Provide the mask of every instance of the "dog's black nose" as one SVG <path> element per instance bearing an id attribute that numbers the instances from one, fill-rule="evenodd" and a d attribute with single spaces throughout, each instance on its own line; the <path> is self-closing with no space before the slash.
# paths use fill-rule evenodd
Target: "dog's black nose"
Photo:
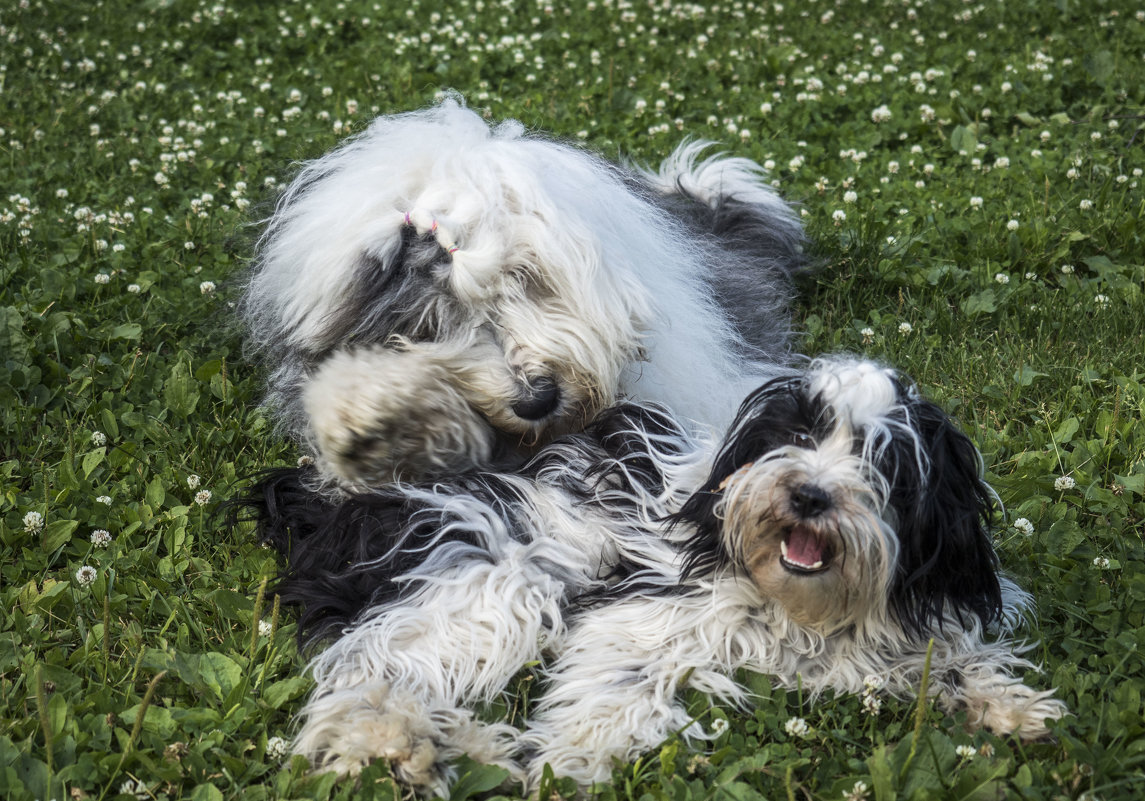
<path id="1" fill-rule="evenodd" d="M 556 382 L 548 377 L 541 377 L 530 380 L 523 388 L 522 395 L 511 406 L 514 413 L 519 417 L 526 420 L 540 420 L 552 413 L 557 407 L 560 401 L 560 389 Z"/>
<path id="2" fill-rule="evenodd" d="M 790 493 L 791 503 L 794 511 L 802 517 L 807 518 L 815 517 L 828 509 L 832 505 L 831 495 L 815 484 L 807 483 L 795 488 Z"/>

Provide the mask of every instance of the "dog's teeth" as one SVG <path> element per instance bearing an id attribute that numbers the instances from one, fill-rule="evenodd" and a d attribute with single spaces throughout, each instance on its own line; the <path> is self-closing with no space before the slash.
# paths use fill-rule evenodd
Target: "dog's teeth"
<path id="1" fill-rule="evenodd" d="M 782 539 L 780 543 L 781 547 L 781 556 L 785 559 L 787 559 L 788 553 L 788 548 L 786 542 Z"/>
<path id="2" fill-rule="evenodd" d="M 817 569 L 821 568 L 823 565 L 822 559 L 809 566 L 812 569 Z"/>

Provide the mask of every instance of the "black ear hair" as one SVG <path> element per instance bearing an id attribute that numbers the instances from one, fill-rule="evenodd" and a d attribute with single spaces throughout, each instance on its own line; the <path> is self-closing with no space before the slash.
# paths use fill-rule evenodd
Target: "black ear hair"
<path id="1" fill-rule="evenodd" d="M 810 401 L 805 393 L 805 377 L 793 374 L 772 380 L 752 392 L 742 403 L 704 484 L 693 493 L 678 511 L 667 518 L 670 527 L 688 523 L 694 532 L 684 545 L 683 581 L 696 574 L 709 573 L 728 564 L 732 556 L 724 549 L 720 523 L 714 511 L 720 499 L 722 486 L 728 477 L 742 467 L 774 449 L 777 445 L 788 441 L 788 432 L 795 427 L 808 428 L 821 416 L 818 404 Z"/>
<path id="2" fill-rule="evenodd" d="M 335 502 L 309 488 L 316 478 L 314 468 L 284 468 L 265 472 L 244 497 L 230 502 L 234 510 L 230 519 L 255 519 L 259 539 L 279 553 L 281 569 L 273 589 L 284 604 L 299 606 L 299 642 L 307 645 L 337 634 L 367 608 L 397 598 L 402 587 L 393 580 L 425 561 L 421 548 L 441 538 L 441 512 L 395 489 L 351 495 Z M 464 539 L 464 532 L 457 530 L 450 539 Z"/>
<path id="3" fill-rule="evenodd" d="M 914 443 L 907 438 L 894 438 L 883 457 L 893 462 L 883 474 L 892 482 L 890 502 L 898 517 L 899 559 L 889 602 L 904 628 L 915 635 L 927 636 L 936 623 L 941 630 L 945 614 L 952 610 L 959 623 L 965 625 L 964 615 L 975 615 L 985 625 L 1001 616 L 1002 602 L 997 560 L 988 531 L 994 508 L 994 497 L 981 477 L 981 459 L 971 440 L 957 428 L 936 404 L 904 393 L 903 405 L 919 438 L 925 463 L 919 466 Z"/>

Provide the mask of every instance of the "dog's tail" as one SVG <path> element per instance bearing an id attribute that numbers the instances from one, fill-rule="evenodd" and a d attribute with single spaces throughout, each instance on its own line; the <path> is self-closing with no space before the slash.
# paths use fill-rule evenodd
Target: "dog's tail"
<path id="1" fill-rule="evenodd" d="M 804 231 L 798 211 L 768 183 L 766 169 L 748 158 L 709 153 L 713 143 L 701 140 L 683 142 L 656 170 L 636 168 L 636 176 L 657 203 L 691 235 L 709 242 L 705 280 L 715 301 L 724 311 L 747 346 L 766 362 L 784 362 L 787 342 L 789 308 L 796 276 L 809 270 Z"/>
<path id="2" fill-rule="evenodd" d="M 804 253 L 805 237 L 799 214 L 767 181 L 768 174 L 764 167 L 748 158 L 728 156 L 720 153 L 708 155 L 714 144 L 702 139 L 681 143 L 661 164 L 658 170 L 637 169 L 639 177 L 660 199 L 663 206 L 692 231 L 716 237 L 724 246 L 736 252 L 751 254 L 757 258 L 767 257 L 774 268 L 790 277 L 806 266 Z"/>

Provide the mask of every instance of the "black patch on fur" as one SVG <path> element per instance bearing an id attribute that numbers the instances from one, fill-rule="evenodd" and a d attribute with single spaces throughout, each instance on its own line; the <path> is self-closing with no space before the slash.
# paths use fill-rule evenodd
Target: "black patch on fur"
<path id="1" fill-rule="evenodd" d="M 889 602 L 906 631 L 925 638 L 949 606 L 961 624 L 966 614 L 977 616 L 985 626 L 1001 616 L 1002 602 L 997 559 L 988 533 L 994 510 L 993 496 L 980 476 L 980 457 L 973 443 L 936 404 L 911 394 L 900 386 L 900 401 L 921 441 L 928 462 L 921 471 L 917 465 L 913 443 L 895 438 L 884 452 L 883 474 L 892 484 L 889 502 L 896 514 L 900 548 L 896 577 Z"/>
<path id="2" fill-rule="evenodd" d="M 423 563 L 426 551 L 453 541 L 474 547 L 467 558 L 479 558 L 481 544 L 475 532 L 464 525 L 465 521 L 393 486 L 366 493 L 357 493 L 335 501 L 309 488 L 315 477 L 314 468 L 284 468 L 267 472 L 236 505 L 247 509 L 257 522 L 258 538 L 278 552 L 282 568 L 273 589 L 285 604 L 300 607 L 299 640 L 310 643 L 338 633 L 366 609 L 399 598 L 406 585 L 394 581 Z M 458 485 L 455 495 L 479 493 L 499 505 L 511 533 L 515 533 L 510 510 L 513 500 L 506 487 L 473 478 Z M 504 495 L 495 501 L 499 489 Z"/>
<path id="3" fill-rule="evenodd" d="M 447 284 L 442 280 L 449 270 L 449 260 L 445 252 L 430 234 L 418 236 L 414 228 L 406 226 L 401 229 L 401 244 L 395 256 L 385 262 L 369 252 L 361 255 L 351 288 L 345 293 L 345 303 L 327 319 L 324 339 L 331 349 L 383 343 L 392 335 L 400 335 L 415 341 L 439 339 L 439 334 L 464 316 Z"/>
<path id="4" fill-rule="evenodd" d="M 721 533 L 721 523 L 713 511 L 720 499 L 720 484 L 742 467 L 761 458 L 783 446 L 793 444 L 803 435 L 816 439 L 828 433 L 830 422 L 826 408 L 820 399 L 811 397 L 806 391 L 806 378 L 802 375 L 791 375 L 772 380 L 751 393 L 741 405 L 728 437 L 716 457 L 706 482 L 692 494 L 679 511 L 669 517 L 670 525 L 691 525 L 694 531 L 685 547 L 682 580 L 686 581 L 694 575 L 706 575 L 731 563 L 731 556 L 725 550 Z"/>
<path id="5" fill-rule="evenodd" d="M 299 640 L 309 644 L 336 635 L 369 608 L 399 599 L 410 583 L 395 581 L 419 567 L 434 550 L 452 542 L 470 546 L 457 558 L 483 559 L 484 545 L 477 530 L 456 514 L 395 484 L 333 500 L 311 489 L 317 477 L 314 468 L 282 468 L 264 473 L 243 497 L 232 502 L 232 523 L 244 511 L 256 521 L 258 538 L 279 553 L 281 568 L 274 590 L 285 604 L 300 607 Z M 528 502 L 508 477 L 513 475 L 563 491 L 573 503 L 594 503 L 623 515 L 633 502 L 627 495 L 639 491 L 660 492 L 664 478 L 649 455 L 643 431 L 668 452 L 679 452 L 682 430 L 666 412 L 634 405 L 621 404 L 605 411 L 580 433 L 559 437 L 513 474 L 473 471 L 416 486 L 447 501 L 468 495 L 493 510 L 514 539 L 524 542 L 546 534 L 529 529 L 522 506 Z M 620 563 L 611 575 L 595 577 L 613 582 L 633 572 L 635 566 Z"/>
<path id="6" fill-rule="evenodd" d="M 709 286 L 716 303 L 725 313 L 745 345 L 744 355 L 771 363 L 781 363 L 787 360 L 790 331 L 790 303 L 794 293 L 793 280 L 805 265 L 803 232 L 799 225 L 786 218 L 777 217 L 772 210 L 728 196 L 718 198 L 713 207 L 678 185 L 675 194 L 657 197 L 658 203 L 692 235 L 706 240 L 712 255 L 702 276 Z"/>

